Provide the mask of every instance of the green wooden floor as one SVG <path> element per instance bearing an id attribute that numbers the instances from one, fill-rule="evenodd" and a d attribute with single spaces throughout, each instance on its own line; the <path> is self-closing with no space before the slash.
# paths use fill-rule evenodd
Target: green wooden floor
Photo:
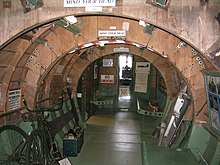
<path id="1" fill-rule="evenodd" d="M 135 113 L 123 112 L 119 112 L 112 115 L 108 113 L 96 115 L 90 118 L 87 123 L 87 128 L 85 132 L 85 142 L 83 147 L 79 155 L 75 158 L 69 158 L 73 165 L 142 165 L 141 152 L 141 141 L 139 119 Z"/>
<path id="2" fill-rule="evenodd" d="M 69 157 L 73 165 L 186 165 L 184 164 L 194 165 L 198 164 L 196 160 L 190 150 L 179 150 L 163 148 L 157 146 L 157 139 L 151 137 L 153 130 L 160 121 L 156 118 L 139 116 L 136 112 L 117 112 L 112 115 L 108 113 L 104 113 L 96 114 L 89 119 L 87 123 L 87 128 L 85 131 L 85 142 L 83 147 L 80 153 L 77 157 Z"/>
<path id="3" fill-rule="evenodd" d="M 143 165 L 199 165 L 199 164 L 193 155 L 190 149 L 177 149 L 165 148 L 157 146 L 144 144 L 143 148 L 143 157 L 145 157 L 144 162 L 143 160 Z"/>

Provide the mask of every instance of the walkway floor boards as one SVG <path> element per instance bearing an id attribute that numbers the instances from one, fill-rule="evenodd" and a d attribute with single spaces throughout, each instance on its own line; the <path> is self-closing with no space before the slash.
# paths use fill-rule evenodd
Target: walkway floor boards
<path id="1" fill-rule="evenodd" d="M 193 155 L 190 149 L 177 149 L 165 148 L 157 146 L 149 145 L 145 145 L 146 151 L 147 159 L 143 165 L 199 165 L 198 161 L 196 159 Z"/>
<path id="2" fill-rule="evenodd" d="M 197 161 L 193 156 L 190 150 L 181 150 L 162 148 L 157 146 L 158 140 L 152 137 L 152 134 L 155 128 L 159 123 L 159 118 L 147 117 L 140 116 L 134 112 L 117 112 L 112 115 L 108 114 L 102 114 L 98 113 L 91 117 L 87 122 L 87 128 L 85 131 L 85 139 L 84 145 L 80 153 L 77 157 L 73 158 L 69 158 L 73 165 L 177 165 L 175 164 L 182 165 L 188 164 L 193 165 L 197 165 Z"/>
<path id="3" fill-rule="evenodd" d="M 84 145 L 80 153 L 76 158 L 72 158 L 73 165 L 133 165 L 142 165 L 141 152 L 141 141 L 139 120 L 137 114 L 128 112 L 119 112 L 112 115 L 106 114 L 92 116 L 87 122 L 87 128 L 85 132 L 85 140 Z"/>

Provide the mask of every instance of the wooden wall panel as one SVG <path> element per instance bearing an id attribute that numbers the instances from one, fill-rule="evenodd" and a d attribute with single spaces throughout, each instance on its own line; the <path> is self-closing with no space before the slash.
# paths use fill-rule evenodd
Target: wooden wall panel
<path id="1" fill-rule="evenodd" d="M 92 41 L 97 40 L 97 33 L 98 29 L 102 29 L 109 28 L 113 24 L 119 29 L 124 21 L 128 21 L 131 25 L 128 32 L 127 39 L 130 40 L 135 41 L 141 44 L 146 44 L 149 38 L 143 32 L 143 27 L 138 25 L 138 21 L 134 21 L 115 17 L 111 17 L 109 21 L 106 16 L 99 17 L 97 16 L 87 16 L 79 18 L 79 23 L 81 21 L 85 22 L 84 26 L 82 29 L 82 35 L 73 36 L 71 33 L 67 32 L 62 28 L 58 28 L 48 35 L 44 37 L 52 47 L 56 55 L 53 52 L 50 48 L 45 47 L 43 44 L 35 46 L 30 53 L 33 53 L 36 48 L 38 49 L 37 56 L 36 54 L 39 64 L 43 63 L 43 66 L 46 68 L 55 60 L 57 55 L 61 55 L 63 53 L 76 46 Z M 187 70 L 185 68 L 190 64 L 196 62 L 191 56 L 187 56 L 183 51 L 185 48 L 179 52 L 175 49 L 180 40 L 174 36 L 169 34 L 164 31 L 160 29 L 156 28 L 148 45 L 149 47 L 153 47 L 156 51 L 162 54 L 169 55 L 167 60 L 173 64 L 183 73 L 185 77 L 189 79 L 189 84 L 192 89 L 192 93 L 196 89 L 204 88 L 204 84 L 200 83 L 202 79 L 202 75 L 196 73 L 201 70 L 197 66 Z M 76 89 L 78 82 L 79 78 L 84 69 L 94 60 L 99 57 L 97 56 L 83 60 L 77 60 L 73 59 L 72 64 L 74 64 L 70 74 L 75 77 L 74 84 Z M 28 83 L 24 85 L 30 85 L 30 91 L 35 91 L 39 78 L 43 74 L 44 70 L 40 69 L 32 64 L 25 80 Z M 144 53 L 140 51 L 140 55 L 149 60 L 154 60 L 151 62 L 155 63 L 156 67 L 161 68 L 161 73 L 167 77 L 167 82 L 171 82 L 170 75 L 166 73 L 167 66 L 160 60 L 160 56 L 155 55 L 151 56 L 152 53 Z M 149 15 L 143 17 L 153 16 L 150 19 L 154 20 L 157 24 L 161 24 L 165 27 L 169 26 L 169 22 L 163 20 L 159 21 L 162 17 L 166 16 L 167 12 L 159 13 L 157 13 L 161 11 L 154 7 L 151 9 L 152 13 L 148 13 Z M 110 50 L 104 49 L 103 51 L 99 51 L 100 57 L 112 52 L 113 45 Z M 33 15 L 37 13 L 37 10 L 31 12 L 33 16 L 29 13 L 25 16 L 33 17 L 33 21 L 38 18 L 39 15 Z M 25 25 L 26 26 L 32 25 L 28 17 Z M 138 47 L 136 53 L 140 50 Z M 50 0 L 46 4 L 50 4 Z M 188 49 L 187 48 L 187 52 L 190 53 Z M 144 12 L 142 11 L 136 11 L 139 12 Z M 54 6 L 52 4 L 51 8 Z M 196 94 L 193 95 L 196 97 Z M 56 15 L 52 16 L 55 17 Z"/>
<path id="2" fill-rule="evenodd" d="M 207 4 L 202 5 L 197 1 L 191 0 L 178 2 L 178 0 L 174 0 L 169 6 L 169 10 L 164 10 L 143 1 L 136 1 L 124 0 L 119 3 L 113 8 L 109 7 L 103 8 L 103 14 L 109 14 L 126 16 L 140 20 L 144 20 L 151 23 L 155 24 L 164 29 L 169 30 L 175 34 L 179 35 L 193 44 L 198 48 L 204 52 L 219 39 L 219 25 L 214 18 L 219 13 L 220 4 L 215 0 L 209 0 Z M 28 13 L 24 14 L 24 10 L 19 1 L 12 1 L 12 7 L 10 8 L 4 9 L 1 2 L 0 9 L 0 17 L 2 21 L 0 28 L 0 45 L 1 45 L 14 36 L 25 29 L 43 22 L 67 15 L 71 15 L 92 14 L 85 12 L 84 8 L 63 8 L 63 2 L 56 0 L 49 0 L 44 2 L 44 6 Z"/>
<path id="3" fill-rule="evenodd" d="M 75 39 L 77 41 L 75 46 L 79 46 L 83 44 L 89 42 L 98 40 L 97 39 L 97 33 L 98 35 L 97 28 L 97 18 L 96 16 L 92 17 L 92 20 L 91 17 L 86 17 L 80 18 L 78 22 L 81 23 L 83 23 L 83 27 L 81 29 L 81 35 L 77 35 L 73 36 Z"/>

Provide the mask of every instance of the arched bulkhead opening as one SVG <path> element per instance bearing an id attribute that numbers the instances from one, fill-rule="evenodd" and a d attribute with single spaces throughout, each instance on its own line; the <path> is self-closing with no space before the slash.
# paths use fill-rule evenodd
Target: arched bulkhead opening
<path id="1" fill-rule="evenodd" d="M 84 68 L 90 64 L 97 55 L 89 55 L 87 60 L 82 60 L 78 65 L 75 61 L 90 48 L 90 46 L 96 45 L 100 46 L 101 43 L 97 42 L 97 32 L 101 29 L 109 29 L 109 25 L 115 25 L 114 27 L 118 29 L 122 28 L 121 26 L 126 24 L 129 28 L 126 32 L 126 36 L 119 36 L 118 40 L 120 44 L 120 37 L 127 37 L 123 40 L 125 45 L 138 43 L 135 47 L 140 46 L 138 52 L 141 52 L 141 56 L 147 60 L 151 60 L 154 56 L 147 54 L 159 54 L 156 59 L 152 59 L 152 63 L 158 63 L 164 60 L 157 60 L 160 59 L 164 59 L 176 67 L 178 71 L 182 74 L 190 89 L 192 91 L 193 103 L 192 110 L 200 109 L 201 102 L 205 103 L 205 92 L 203 80 L 203 70 L 212 67 L 209 61 L 205 60 L 201 53 L 181 39 L 153 25 L 148 25 L 144 27 L 140 25 L 138 20 L 120 17 L 100 16 L 84 16 L 80 17 L 77 17 L 78 22 L 73 29 L 65 29 L 65 27 L 56 22 L 37 28 L 29 33 L 37 32 L 32 39 L 31 45 L 27 38 L 28 34 L 23 35 L 2 49 L 2 52 L 7 52 L 8 49 L 15 49 L 15 52 L 8 51 L 11 55 L 7 57 L 14 58 L 12 54 L 17 53 L 16 59 L 13 61 L 8 61 L 8 63 L 14 62 L 14 64 L 8 64 L 11 68 L 7 75 L 9 80 L 4 79 L 5 83 L 2 83 L 6 86 L 2 90 L 8 91 L 8 90 L 19 87 L 23 88 L 23 93 L 29 96 L 28 99 L 34 104 L 39 86 L 44 78 L 53 66 L 59 66 L 58 61 L 63 57 L 72 59 L 71 67 L 75 65 L 77 69 L 71 69 L 75 78 L 73 78 L 73 90 L 76 94 L 76 89 L 79 78 Z M 6 98 L 7 98 L 5 91 L 5 95 L 2 95 L 3 103 L 1 104 L 2 108 L 7 108 Z M 103 55 L 105 51 L 113 51 L 107 49 L 101 50 L 96 48 L 97 53 L 102 52 Z M 110 47 L 118 42 L 110 40 L 112 43 Z M 199 90 L 202 94 L 194 94 L 194 92 Z M 46 87 L 46 93 L 48 94 L 50 88 Z M 161 70 L 159 69 L 163 76 L 166 74 Z M 103 22 L 108 18 L 108 24 Z M 170 76 L 168 82 L 172 81 Z M 102 42 L 107 45 L 110 43 Z M 169 92 L 169 83 L 167 83 Z M 173 95 L 171 91 L 169 95 Z M 20 72 L 23 74 L 16 74 Z"/>
<path id="2" fill-rule="evenodd" d="M 62 92 L 68 85 L 72 90 L 72 94 L 75 98 L 79 92 L 83 99 L 84 96 L 81 86 L 85 83 L 90 84 L 86 87 L 92 88 L 92 82 L 97 83 L 100 79 L 100 75 L 105 73 L 99 73 L 99 78 L 94 80 L 95 67 L 105 59 L 111 58 L 118 60 L 119 54 L 128 54 L 134 57 L 134 62 L 149 62 L 151 66 L 151 78 L 150 87 L 162 96 L 162 113 L 166 110 L 166 114 L 162 121 L 168 125 L 173 112 L 173 108 L 184 83 L 187 87 L 186 92 L 190 97 L 190 102 L 186 112 L 182 120 L 198 124 L 209 122 L 204 77 L 205 70 L 216 71 L 219 69 L 213 61 L 218 56 L 211 58 L 204 54 L 203 46 L 209 47 L 204 43 L 200 44 L 198 40 L 189 37 L 189 34 L 185 34 L 183 29 L 175 28 L 179 25 L 175 18 L 172 18 L 172 25 L 167 28 L 163 22 L 159 22 L 157 17 L 155 20 L 143 15 L 136 17 L 137 14 L 131 14 L 126 10 L 119 16 L 112 14 L 106 9 L 108 12 L 100 14 L 86 14 L 80 8 L 77 13 L 70 11 L 45 18 L 39 18 L 40 21 L 32 23 L 18 28 L 20 31 L 15 30 L 12 36 L 8 35 L 1 40 L 0 61 L 0 100 L 1 98 L 0 108 L 2 113 L 9 111 L 10 105 L 9 92 L 15 90 L 19 90 L 20 94 L 24 96 L 31 108 L 36 107 L 36 103 L 46 100 L 45 105 L 53 104 L 57 103 L 57 99 Z M 85 119 L 93 113 L 87 110 L 83 110 L 83 106 L 88 107 L 96 94 L 101 91 L 98 89 L 91 92 L 89 97 L 84 100 L 78 99 L 79 110 L 83 113 Z M 17 120 L 17 115 L 12 118 L 1 118 L 0 124 L 10 124 Z M 66 20 L 66 16 L 74 14 L 77 22 L 71 24 Z M 163 80 L 164 93 L 159 90 L 159 79 Z M 92 74 L 92 80 L 87 80 L 83 79 L 85 74 Z M 161 14 L 167 13 L 163 8 Z M 58 138 L 63 137 L 63 131 Z M 154 6 L 152 9 L 161 10 Z M 136 94 L 135 98 L 136 102 L 138 97 Z M 155 97 L 156 101 L 160 98 Z M 69 102 L 65 104 L 68 106 Z"/>
<path id="3" fill-rule="evenodd" d="M 88 48 L 78 49 L 72 53 L 67 55 L 56 64 L 48 75 L 54 75 L 52 76 L 47 76 L 39 82 L 40 86 L 36 98 L 39 100 L 43 100 L 49 97 L 59 96 L 63 88 L 67 85 L 67 86 L 71 85 L 76 95 L 77 91 L 77 86 L 80 86 L 79 81 L 84 71 L 89 69 L 90 71 L 88 74 L 94 75 L 93 67 L 98 64 L 96 63 L 106 57 L 107 59 L 111 57 L 117 60 L 120 54 L 126 54 L 126 52 L 117 52 L 113 53 L 114 49 L 116 48 L 129 50 L 129 54 L 131 54 L 137 58 L 134 62 L 138 61 L 141 62 L 147 61 L 151 63 L 153 68 L 151 72 L 160 72 L 157 74 L 161 74 L 162 81 L 165 81 L 164 84 L 165 91 L 164 96 L 165 99 L 163 104 L 167 103 L 167 99 L 173 98 L 178 94 L 181 83 L 184 81 L 184 77 L 181 74 L 170 61 L 165 58 L 158 55 L 147 49 L 143 48 L 140 44 L 129 42 L 126 44 L 122 44 L 122 40 L 115 41 L 105 40 L 107 41 L 95 42 L 98 45 L 94 45 Z M 156 80 L 157 77 L 154 77 L 154 84 L 151 86 L 155 86 L 154 92 L 156 92 L 156 82 L 160 80 Z M 91 88 L 92 80 L 95 80 L 90 78 L 87 83 L 91 84 L 87 88 Z M 107 45 L 100 47 L 100 42 L 105 42 Z M 49 93 L 45 93 L 45 88 L 51 89 Z M 118 84 L 118 72 L 115 78 Z M 117 93 L 118 87 L 112 91 Z M 164 68 L 169 69 L 169 71 L 162 70 Z M 96 81 L 100 81 L 100 78 L 96 78 Z M 88 98 L 88 101 L 92 101 L 92 98 Z M 74 64 L 70 62 L 74 59 Z M 67 82 L 71 80 L 71 84 Z M 92 97 L 94 97 L 94 90 Z M 83 63 L 83 67 L 81 66 Z M 117 65 L 113 67 L 117 67 Z M 164 105 L 162 106 L 164 109 Z"/>

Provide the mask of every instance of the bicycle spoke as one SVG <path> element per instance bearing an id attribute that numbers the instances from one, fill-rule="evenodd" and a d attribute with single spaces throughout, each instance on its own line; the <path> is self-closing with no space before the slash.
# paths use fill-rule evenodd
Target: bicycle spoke
<path id="1" fill-rule="evenodd" d="M 27 135 L 25 132 L 18 127 L 16 126 L 7 125 L 0 128 L 0 146 L 1 150 L 0 155 L 0 164 L 3 165 L 20 165 L 25 164 L 25 158 L 24 160 L 25 154 L 25 150 Z"/>
<path id="2" fill-rule="evenodd" d="M 27 165 L 53 165 L 54 162 L 56 162 L 51 154 L 51 144 L 47 142 L 42 131 L 37 130 L 31 134 L 28 142 L 27 149 L 26 161 L 29 161 L 29 164 Z"/>

